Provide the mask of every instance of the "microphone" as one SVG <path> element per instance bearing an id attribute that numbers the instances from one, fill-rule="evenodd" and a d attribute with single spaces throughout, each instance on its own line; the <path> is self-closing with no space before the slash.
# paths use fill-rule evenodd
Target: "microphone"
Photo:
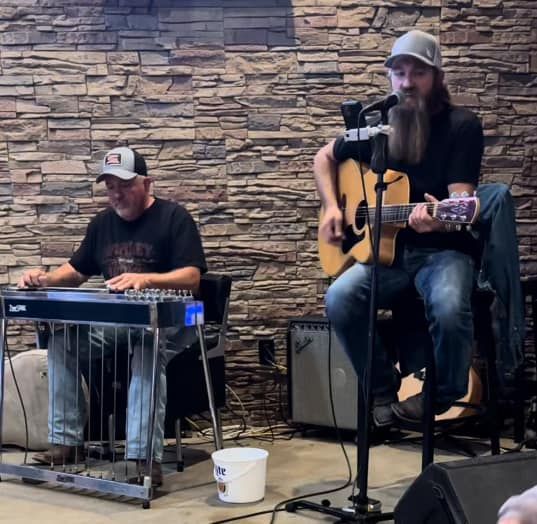
<path id="1" fill-rule="evenodd" d="M 359 126 L 365 124 L 365 122 L 358 123 L 358 118 L 361 112 L 363 107 L 361 103 L 357 101 L 353 100 L 349 100 L 342 103 L 340 107 L 341 113 L 343 117 L 345 125 L 346 130 L 348 130 Z"/>
<path id="2" fill-rule="evenodd" d="M 366 113 L 381 109 L 385 111 L 403 101 L 404 97 L 401 91 L 396 91 L 381 100 L 362 108 L 360 103 L 352 100 L 344 102 L 341 106 L 341 111 L 345 122 L 346 130 L 344 134 L 344 142 L 366 141 L 380 134 L 388 135 L 391 131 L 391 126 L 382 124 L 380 118 L 375 118 L 375 114 L 367 116 Z M 360 116 L 360 122 L 357 121 Z"/>
<path id="3" fill-rule="evenodd" d="M 362 113 L 365 113 L 378 110 L 387 111 L 392 107 L 404 101 L 404 94 L 400 91 L 396 91 L 382 99 L 367 106 L 362 109 Z"/>

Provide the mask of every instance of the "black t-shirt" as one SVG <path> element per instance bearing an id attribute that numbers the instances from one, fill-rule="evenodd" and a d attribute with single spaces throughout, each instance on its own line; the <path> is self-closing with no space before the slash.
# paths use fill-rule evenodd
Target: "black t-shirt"
<path id="1" fill-rule="evenodd" d="M 448 197 L 448 185 L 454 183 L 466 183 L 477 185 L 480 173 L 481 160 L 483 152 L 483 133 L 481 123 L 475 114 L 464 108 L 453 106 L 446 106 L 442 111 L 432 116 L 430 137 L 424 157 L 420 164 L 412 165 L 402 163 L 388 158 L 388 168 L 407 173 L 410 183 L 410 202 L 425 202 L 424 193 L 428 193 L 440 200 Z M 399 243 L 423 247 L 433 247 L 445 249 L 453 249 L 474 254 L 477 246 L 471 235 L 466 232 L 442 233 L 419 233 L 408 227 L 401 232 L 398 238 Z M 345 142 L 342 136 L 335 141 L 333 153 L 336 159 L 340 162 L 349 158 L 360 159 L 366 163 L 370 163 L 371 155 L 369 142 Z"/>
<path id="2" fill-rule="evenodd" d="M 198 267 L 203 274 L 207 269 L 201 239 L 194 220 L 184 207 L 173 202 L 156 198 L 152 205 L 135 221 L 126 221 L 119 217 L 112 208 L 107 208 L 96 215 L 89 223 L 86 234 L 81 244 L 69 262 L 78 272 L 86 276 L 101 275 L 107 280 L 125 272 L 140 273 L 153 272 L 162 273 L 189 266 Z"/>

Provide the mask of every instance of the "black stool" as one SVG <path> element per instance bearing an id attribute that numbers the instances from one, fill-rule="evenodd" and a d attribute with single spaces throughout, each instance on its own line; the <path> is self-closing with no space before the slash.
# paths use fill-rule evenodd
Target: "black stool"
<path id="1" fill-rule="evenodd" d="M 474 337 L 479 355 L 484 357 L 486 364 L 485 386 L 487 391 L 486 408 L 468 403 L 457 402 L 455 405 L 468 407 L 476 410 L 476 416 L 485 416 L 489 430 L 491 452 L 495 455 L 500 453 L 498 414 L 498 397 L 499 385 L 496 364 L 496 351 L 492 327 L 490 307 L 494 298 L 494 294 L 488 291 L 476 289 L 472 298 L 472 307 L 474 318 Z M 436 369 L 433 346 L 427 333 L 427 343 L 424 343 L 424 356 L 425 378 L 423 388 L 424 418 L 422 424 L 402 424 L 400 426 L 408 429 L 422 431 L 423 435 L 422 458 L 422 469 L 434 461 L 434 444 L 435 434 L 438 427 L 446 430 L 452 423 L 448 421 L 436 422 L 434 410 L 436 391 Z M 423 303 L 420 297 L 414 297 L 415 308 L 423 310 Z M 423 312 L 423 326 L 426 330 L 425 316 Z"/>
<path id="2" fill-rule="evenodd" d="M 487 400 L 484 414 L 488 423 L 492 455 L 500 454 L 499 433 L 499 383 L 496 364 L 496 347 L 492 329 L 491 306 L 494 296 L 493 292 L 476 289 L 473 297 L 474 329 L 474 335 L 477 345 L 478 353 L 485 359 L 486 365 L 485 384 L 487 392 Z M 435 361 L 432 346 L 426 346 L 425 361 L 426 375 L 423 389 L 424 393 L 424 422 L 422 427 L 423 433 L 422 468 L 433 462 L 435 429 L 437 425 L 434 412 L 436 373 Z M 518 379 L 515 391 L 514 426 L 514 442 L 520 442 L 524 441 L 525 425 L 525 401 L 532 396 L 537 398 L 537 377 L 528 384 Z M 533 328 L 533 347 L 536 371 L 537 373 L 537 275 L 521 278 L 522 293 L 525 299 L 525 305 L 530 305 Z M 476 412 L 480 409 L 476 406 Z"/>
<path id="3" fill-rule="evenodd" d="M 537 397 L 537 276 L 526 276 L 521 279 L 521 285 L 525 306 L 531 305 L 531 314 L 533 334 L 533 351 L 535 362 L 535 370 L 536 376 L 530 381 L 526 382 L 522 381 L 524 387 L 517 388 L 516 393 L 517 394 L 516 401 L 514 421 L 514 438 L 515 442 L 522 442 L 525 437 L 525 402 L 528 398 Z M 526 316 L 529 311 L 526 310 Z"/>

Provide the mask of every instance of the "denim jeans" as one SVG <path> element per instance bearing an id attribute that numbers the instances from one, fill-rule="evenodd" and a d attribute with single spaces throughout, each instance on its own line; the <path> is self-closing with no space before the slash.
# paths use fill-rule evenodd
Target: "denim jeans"
<path id="1" fill-rule="evenodd" d="M 80 325 L 70 325 L 66 331 L 63 325 L 55 327 L 49 340 L 48 351 L 49 395 L 48 435 L 50 443 L 70 446 L 81 445 L 84 440 L 84 428 L 87 417 L 85 396 L 82 387 L 81 372 L 88 368 L 89 361 L 113 354 L 115 347 L 118 352 L 129 351 L 131 355 L 131 377 L 128 393 L 126 459 L 145 459 L 150 415 L 150 401 L 153 367 L 153 334 L 149 330 Z M 162 461 L 166 400 L 166 364 L 185 347 L 196 340 L 195 328 L 166 328 L 161 331 L 158 355 L 156 413 L 153 431 L 153 457 L 158 461 Z"/>
<path id="2" fill-rule="evenodd" d="M 467 391 L 469 369 L 471 362 L 473 339 L 473 319 L 471 307 L 471 298 L 474 281 L 474 262 L 471 256 L 452 250 L 441 250 L 430 248 L 405 248 L 392 267 L 380 266 L 378 273 L 378 308 L 390 309 L 401 294 L 414 286 L 424 302 L 425 312 L 433 345 L 437 374 L 437 403 L 450 403 L 465 395 Z M 327 314 L 343 347 L 350 358 L 359 378 L 363 381 L 367 355 L 370 291 L 371 285 L 371 266 L 357 263 L 337 278 L 327 291 L 326 300 Z M 377 337 L 373 357 L 372 388 L 374 396 L 384 396 L 396 391 L 397 381 L 394 366 Z"/>

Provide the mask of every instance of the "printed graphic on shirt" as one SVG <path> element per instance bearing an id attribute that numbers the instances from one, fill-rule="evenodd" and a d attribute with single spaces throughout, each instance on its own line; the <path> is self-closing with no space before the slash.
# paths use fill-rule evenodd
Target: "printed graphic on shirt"
<path id="1" fill-rule="evenodd" d="M 115 243 L 108 246 L 104 253 L 104 269 L 103 273 L 107 275 L 111 278 L 126 272 L 135 273 L 140 273 L 153 271 L 156 263 L 156 257 L 153 245 L 148 243 L 129 241 L 127 242 Z"/>

